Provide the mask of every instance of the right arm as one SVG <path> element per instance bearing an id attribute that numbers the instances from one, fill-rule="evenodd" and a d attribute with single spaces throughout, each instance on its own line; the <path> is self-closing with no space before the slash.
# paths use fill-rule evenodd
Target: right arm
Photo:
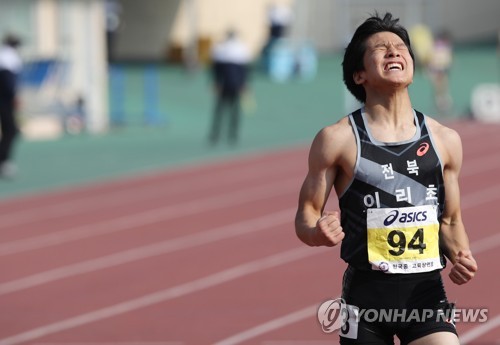
<path id="1" fill-rule="evenodd" d="M 300 191 L 299 202 L 295 220 L 295 225 L 296 233 L 301 241 L 310 246 L 334 246 L 341 242 L 345 235 L 340 224 L 340 218 L 338 212 L 324 212 L 324 210 L 328 197 L 336 179 L 340 169 L 339 162 L 341 154 L 341 146 L 338 139 L 341 135 L 343 124 L 338 123 L 334 125 L 324 128 L 318 133 L 313 142 L 310 150 L 308 163 L 309 169 Z"/>

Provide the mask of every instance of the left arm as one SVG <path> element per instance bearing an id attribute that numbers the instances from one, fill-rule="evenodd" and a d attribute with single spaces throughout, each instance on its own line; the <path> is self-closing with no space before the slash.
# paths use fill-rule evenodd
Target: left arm
<path id="1" fill-rule="evenodd" d="M 443 150 L 441 150 L 444 163 L 443 174 L 445 193 L 445 205 L 441 222 L 441 245 L 446 255 L 453 265 L 449 275 L 451 280 L 458 285 L 465 284 L 473 278 L 478 268 L 475 260 L 470 250 L 469 241 L 461 216 L 459 182 L 458 179 L 462 163 L 462 149 L 461 140 L 458 134 L 454 131 L 448 128 L 443 127 L 439 129 L 441 135 L 439 137 Z"/>

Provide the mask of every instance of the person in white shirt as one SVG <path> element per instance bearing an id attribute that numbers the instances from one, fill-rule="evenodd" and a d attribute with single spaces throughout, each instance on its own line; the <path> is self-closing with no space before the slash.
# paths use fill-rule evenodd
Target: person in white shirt
<path id="1" fill-rule="evenodd" d="M 209 138 L 209 142 L 212 146 L 217 143 L 219 139 L 222 119 L 226 108 L 230 109 L 229 128 L 229 135 L 228 139 L 231 144 L 236 144 L 238 137 L 240 121 L 240 101 L 241 95 L 247 86 L 248 70 L 250 59 L 250 54 L 248 48 L 238 37 L 234 30 L 229 30 L 224 41 L 215 46 L 212 53 L 212 68 L 216 98 L 216 103 Z"/>

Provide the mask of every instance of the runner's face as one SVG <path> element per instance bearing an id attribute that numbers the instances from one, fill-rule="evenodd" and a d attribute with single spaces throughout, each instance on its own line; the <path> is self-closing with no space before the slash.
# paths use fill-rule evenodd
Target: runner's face
<path id="1" fill-rule="evenodd" d="M 409 52 L 408 48 L 399 36 L 391 32 L 380 32 L 369 37 L 366 42 L 366 50 L 364 56 L 364 64 L 365 70 L 355 73 L 355 81 L 359 84 L 363 84 L 366 86 L 377 85 L 381 82 L 405 87 L 412 83 L 413 77 L 413 61 Z"/>

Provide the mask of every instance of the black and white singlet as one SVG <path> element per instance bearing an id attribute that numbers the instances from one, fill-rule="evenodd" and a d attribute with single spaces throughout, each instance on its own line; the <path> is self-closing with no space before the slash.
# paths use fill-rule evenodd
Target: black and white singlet
<path id="1" fill-rule="evenodd" d="M 442 164 L 423 114 L 417 111 L 414 112 L 416 131 L 413 137 L 406 141 L 385 143 L 377 140 L 371 135 L 362 108 L 348 115 L 356 138 L 357 148 L 357 157 L 353 180 L 339 197 L 342 224 L 345 234 L 341 248 L 341 258 L 355 268 L 382 271 L 388 273 L 415 273 L 433 271 L 444 267 L 444 259 L 439 247 L 439 223 L 444 206 L 445 197 L 444 192 Z"/>

